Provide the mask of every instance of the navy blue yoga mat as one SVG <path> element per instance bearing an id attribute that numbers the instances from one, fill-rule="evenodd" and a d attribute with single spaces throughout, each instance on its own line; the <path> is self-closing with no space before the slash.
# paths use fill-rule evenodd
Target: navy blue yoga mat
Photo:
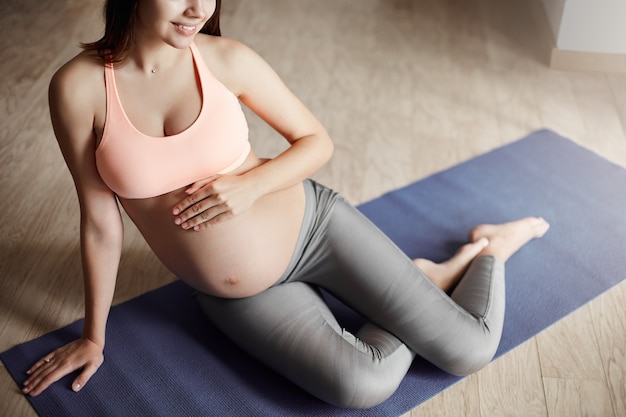
<path id="1" fill-rule="evenodd" d="M 450 256 L 466 239 L 467 231 L 474 225 L 487 222 L 502 222 L 528 215 L 544 216 L 553 227 L 545 237 L 526 246 L 507 263 L 507 305 L 504 332 L 498 355 L 503 354 L 624 279 L 623 256 L 626 251 L 626 223 L 623 218 L 626 201 L 626 171 L 550 131 L 539 131 L 525 138 L 362 205 L 360 209 L 392 238 L 409 255 L 441 260 Z M 388 401 L 370 410 L 343 410 L 325 404 L 302 391 L 237 349 L 206 321 L 190 297 L 193 290 L 178 281 L 112 308 L 108 327 L 105 363 L 79 395 L 70 391 L 71 375 L 30 402 L 41 416 L 372 416 L 396 416 L 406 412 L 456 382 L 458 378 L 446 374 L 418 358 L 398 390 Z M 24 371 L 43 354 L 79 335 L 82 322 L 78 322 L 2 353 L 1 358 L 18 384 L 25 379 Z M 357 327 L 362 319 L 329 298 L 341 320 L 349 327 Z"/>

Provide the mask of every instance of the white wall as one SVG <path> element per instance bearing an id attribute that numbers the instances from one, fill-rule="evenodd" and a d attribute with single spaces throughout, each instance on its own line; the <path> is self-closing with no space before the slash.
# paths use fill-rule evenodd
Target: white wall
<path id="1" fill-rule="evenodd" d="M 542 0 L 545 11 L 555 37 L 557 48 L 564 50 L 621 54 L 626 54 L 626 0 Z"/>
<path id="2" fill-rule="evenodd" d="M 566 0 L 542 0 L 546 15 L 550 25 L 555 40 L 558 40 L 562 18 Z"/>

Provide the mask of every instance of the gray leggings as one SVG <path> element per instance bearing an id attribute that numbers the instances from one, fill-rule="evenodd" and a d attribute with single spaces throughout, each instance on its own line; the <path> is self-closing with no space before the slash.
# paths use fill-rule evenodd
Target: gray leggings
<path id="1" fill-rule="evenodd" d="M 407 256 L 357 210 L 334 192 L 308 179 L 305 183 L 307 206 L 298 244 L 289 268 L 274 286 L 255 296 L 238 299 L 223 299 L 199 293 L 197 302 L 215 325 L 244 350 L 310 393 L 329 403 L 345 408 L 368 408 L 383 402 L 395 391 L 408 370 L 416 353 L 448 373 L 463 375 L 471 373 L 487 364 L 496 352 L 501 335 L 505 308 L 504 264 L 489 256 L 477 257 L 449 297 L 424 275 Z M 370 321 L 355 336 L 340 326 L 320 295 L 319 287 L 324 288 Z"/>

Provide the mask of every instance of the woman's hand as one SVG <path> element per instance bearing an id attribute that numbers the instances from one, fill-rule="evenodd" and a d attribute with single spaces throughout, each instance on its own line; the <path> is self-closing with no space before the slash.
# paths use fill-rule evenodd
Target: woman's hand
<path id="1" fill-rule="evenodd" d="M 55 350 L 34 364 L 26 373 L 30 376 L 24 383 L 23 393 L 33 396 L 38 395 L 56 381 L 82 367 L 82 371 L 72 384 L 72 390 L 78 392 L 98 369 L 104 361 L 103 351 L 103 347 L 87 339 L 82 338 L 74 341 Z"/>
<path id="2" fill-rule="evenodd" d="M 189 195 L 173 208 L 176 224 L 187 230 L 191 229 L 197 231 L 205 229 L 210 225 L 230 219 L 249 209 L 258 197 L 257 192 L 251 187 L 243 176 L 236 176 L 221 175 L 209 177 L 192 184 L 185 192 Z"/>

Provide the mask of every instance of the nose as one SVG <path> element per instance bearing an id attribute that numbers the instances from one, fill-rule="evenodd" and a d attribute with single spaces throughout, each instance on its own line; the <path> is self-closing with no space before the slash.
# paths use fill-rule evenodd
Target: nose
<path id="1" fill-rule="evenodd" d="M 197 18 L 204 21 L 207 17 L 207 9 L 206 5 L 207 1 L 205 0 L 188 0 L 187 8 L 185 11 L 185 16 L 190 17 Z"/>

